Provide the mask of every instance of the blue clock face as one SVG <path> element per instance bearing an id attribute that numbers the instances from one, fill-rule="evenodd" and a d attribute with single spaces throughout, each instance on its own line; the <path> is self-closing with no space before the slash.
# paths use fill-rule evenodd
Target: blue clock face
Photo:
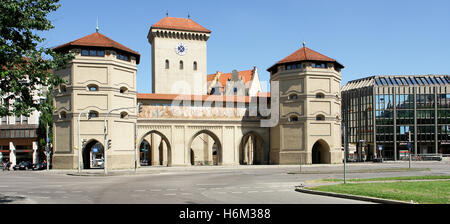
<path id="1" fill-rule="evenodd" d="M 187 46 L 182 43 L 179 43 L 175 49 L 175 50 L 177 54 L 182 56 L 186 54 L 187 48 Z"/>

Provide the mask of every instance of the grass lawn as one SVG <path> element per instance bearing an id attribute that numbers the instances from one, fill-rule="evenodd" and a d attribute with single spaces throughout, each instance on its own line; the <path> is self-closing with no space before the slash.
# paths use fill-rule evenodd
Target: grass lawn
<path id="1" fill-rule="evenodd" d="M 410 202 L 412 200 L 417 203 L 426 204 L 450 204 L 450 181 L 421 181 L 419 182 L 404 182 L 382 183 L 359 183 L 345 184 L 322 186 L 310 188 L 309 189 L 321 191 L 340 193 L 373 197 L 380 198 L 397 200 Z"/>
<path id="2" fill-rule="evenodd" d="M 381 181 L 400 180 L 433 180 L 446 179 L 450 179 L 450 176 L 406 176 L 404 177 L 390 177 L 376 178 L 356 179 L 347 179 L 347 181 L 351 182 L 355 182 L 374 181 Z M 320 181 L 325 182 L 341 182 L 344 180 L 342 179 L 323 179 Z"/>

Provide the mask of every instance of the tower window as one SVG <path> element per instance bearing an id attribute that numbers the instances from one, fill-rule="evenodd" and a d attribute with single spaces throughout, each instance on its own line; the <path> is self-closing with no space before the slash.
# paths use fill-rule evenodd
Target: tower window
<path id="1" fill-rule="evenodd" d="M 67 115 L 65 111 L 62 111 L 60 114 L 60 119 L 66 119 L 67 117 Z"/>
<path id="2" fill-rule="evenodd" d="M 323 115 L 317 115 L 316 117 L 316 121 L 324 121 L 325 120 L 325 116 Z"/>
<path id="3" fill-rule="evenodd" d="M 184 69 L 184 65 L 183 61 L 180 61 L 179 66 L 180 70 L 183 70 Z"/>
<path id="4" fill-rule="evenodd" d="M 91 110 L 91 112 L 90 110 L 88 116 L 91 118 L 98 118 L 99 117 L 99 113 L 96 111 Z"/>
<path id="5" fill-rule="evenodd" d="M 298 95 L 296 94 L 292 94 L 288 96 L 289 101 L 290 100 L 294 100 L 298 99 Z"/>
<path id="6" fill-rule="evenodd" d="M 193 70 L 196 71 L 197 71 L 198 67 L 197 69 L 197 63 L 198 62 L 194 61 L 193 66 Z"/>
<path id="7" fill-rule="evenodd" d="M 325 96 L 323 93 L 317 93 L 316 96 L 316 98 L 322 99 L 326 97 Z"/>
<path id="8" fill-rule="evenodd" d="M 289 117 L 289 122 L 297 122 L 298 121 L 298 117 L 294 115 L 294 116 Z"/>
<path id="9" fill-rule="evenodd" d="M 104 57 L 105 53 L 104 50 L 96 50 L 90 49 L 92 50 L 84 49 L 81 52 L 81 56 L 89 56 Z"/>
<path id="10" fill-rule="evenodd" d="M 129 56 L 127 55 L 122 54 L 118 53 L 116 57 L 118 58 L 116 59 L 127 61 L 129 61 Z"/>
<path id="11" fill-rule="evenodd" d="M 120 89 L 120 93 L 125 93 L 129 90 L 125 87 L 121 87 Z"/>
<path id="12" fill-rule="evenodd" d="M 120 115 L 121 119 L 129 118 L 128 117 L 128 113 L 126 112 L 122 112 Z"/>
<path id="13" fill-rule="evenodd" d="M 89 85 L 87 87 L 89 91 L 98 91 L 99 89 L 100 88 L 96 85 L 93 84 Z"/>
<path id="14" fill-rule="evenodd" d="M 312 67 L 315 68 L 326 68 L 326 67 L 325 63 L 312 63 Z"/>
<path id="15" fill-rule="evenodd" d="M 169 69 L 170 68 L 169 64 L 169 60 L 166 60 L 165 63 L 165 69 Z"/>

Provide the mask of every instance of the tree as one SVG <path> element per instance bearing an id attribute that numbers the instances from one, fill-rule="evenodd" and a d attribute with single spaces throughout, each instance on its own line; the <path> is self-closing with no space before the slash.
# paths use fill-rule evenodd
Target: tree
<path id="1" fill-rule="evenodd" d="M 53 49 L 37 46 L 46 40 L 38 36 L 35 32 L 42 31 L 47 31 L 53 28 L 52 22 L 47 19 L 47 15 L 60 7 L 57 0 L 2 0 L 0 7 L 0 93 L 3 101 L 0 108 L 0 116 L 24 115 L 28 117 L 33 110 L 43 111 L 47 108 L 50 108 L 51 101 L 45 100 L 39 100 L 47 92 L 45 89 L 60 85 L 63 81 L 60 77 L 52 74 L 53 70 L 65 68 L 69 61 L 73 59 L 73 54 L 60 54 L 53 51 Z"/>

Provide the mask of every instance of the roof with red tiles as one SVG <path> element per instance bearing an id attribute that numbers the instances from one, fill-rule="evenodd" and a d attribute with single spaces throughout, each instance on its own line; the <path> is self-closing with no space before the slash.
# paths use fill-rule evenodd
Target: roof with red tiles
<path id="1" fill-rule="evenodd" d="M 249 88 L 248 84 L 253 78 L 254 73 L 254 69 L 250 69 L 252 70 L 239 71 L 239 78 L 243 80 L 246 85 L 247 88 Z M 232 75 L 232 73 L 220 73 L 220 76 L 219 76 L 218 81 L 222 87 L 225 87 L 227 82 L 231 79 Z M 215 77 L 219 75 L 219 73 L 219 72 L 215 74 L 211 74 L 207 76 L 207 82 L 213 81 Z"/>
<path id="2" fill-rule="evenodd" d="M 203 32 L 207 33 L 211 33 L 211 31 L 202 26 L 196 22 L 189 18 L 183 18 L 169 17 L 165 17 L 158 22 L 154 24 L 153 24 L 151 28 L 155 28 L 168 29 L 174 30 L 191 31 Z"/>
<path id="3" fill-rule="evenodd" d="M 58 46 L 53 49 L 57 50 L 61 50 L 66 49 L 72 47 L 100 47 L 117 49 L 131 54 L 136 56 L 137 58 L 137 63 L 139 63 L 140 55 L 138 52 L 134 51 L 127 47 L 98 32 L 94 33 L 81 38 L 62 45 Z"/>
<path id="4" fill-rule="evenodd" d="M 274 65 L 268 69 L 268 71 L 278 65 L 287 63 L 291 62 L 310 61 L 332 62 L 336 63 L 339 66 L 343 68 L 344 66 L 337 62 L 336 60 L 317 52 L 306 47 L 302 47 L 293 53 L 278 62 Z"/>

